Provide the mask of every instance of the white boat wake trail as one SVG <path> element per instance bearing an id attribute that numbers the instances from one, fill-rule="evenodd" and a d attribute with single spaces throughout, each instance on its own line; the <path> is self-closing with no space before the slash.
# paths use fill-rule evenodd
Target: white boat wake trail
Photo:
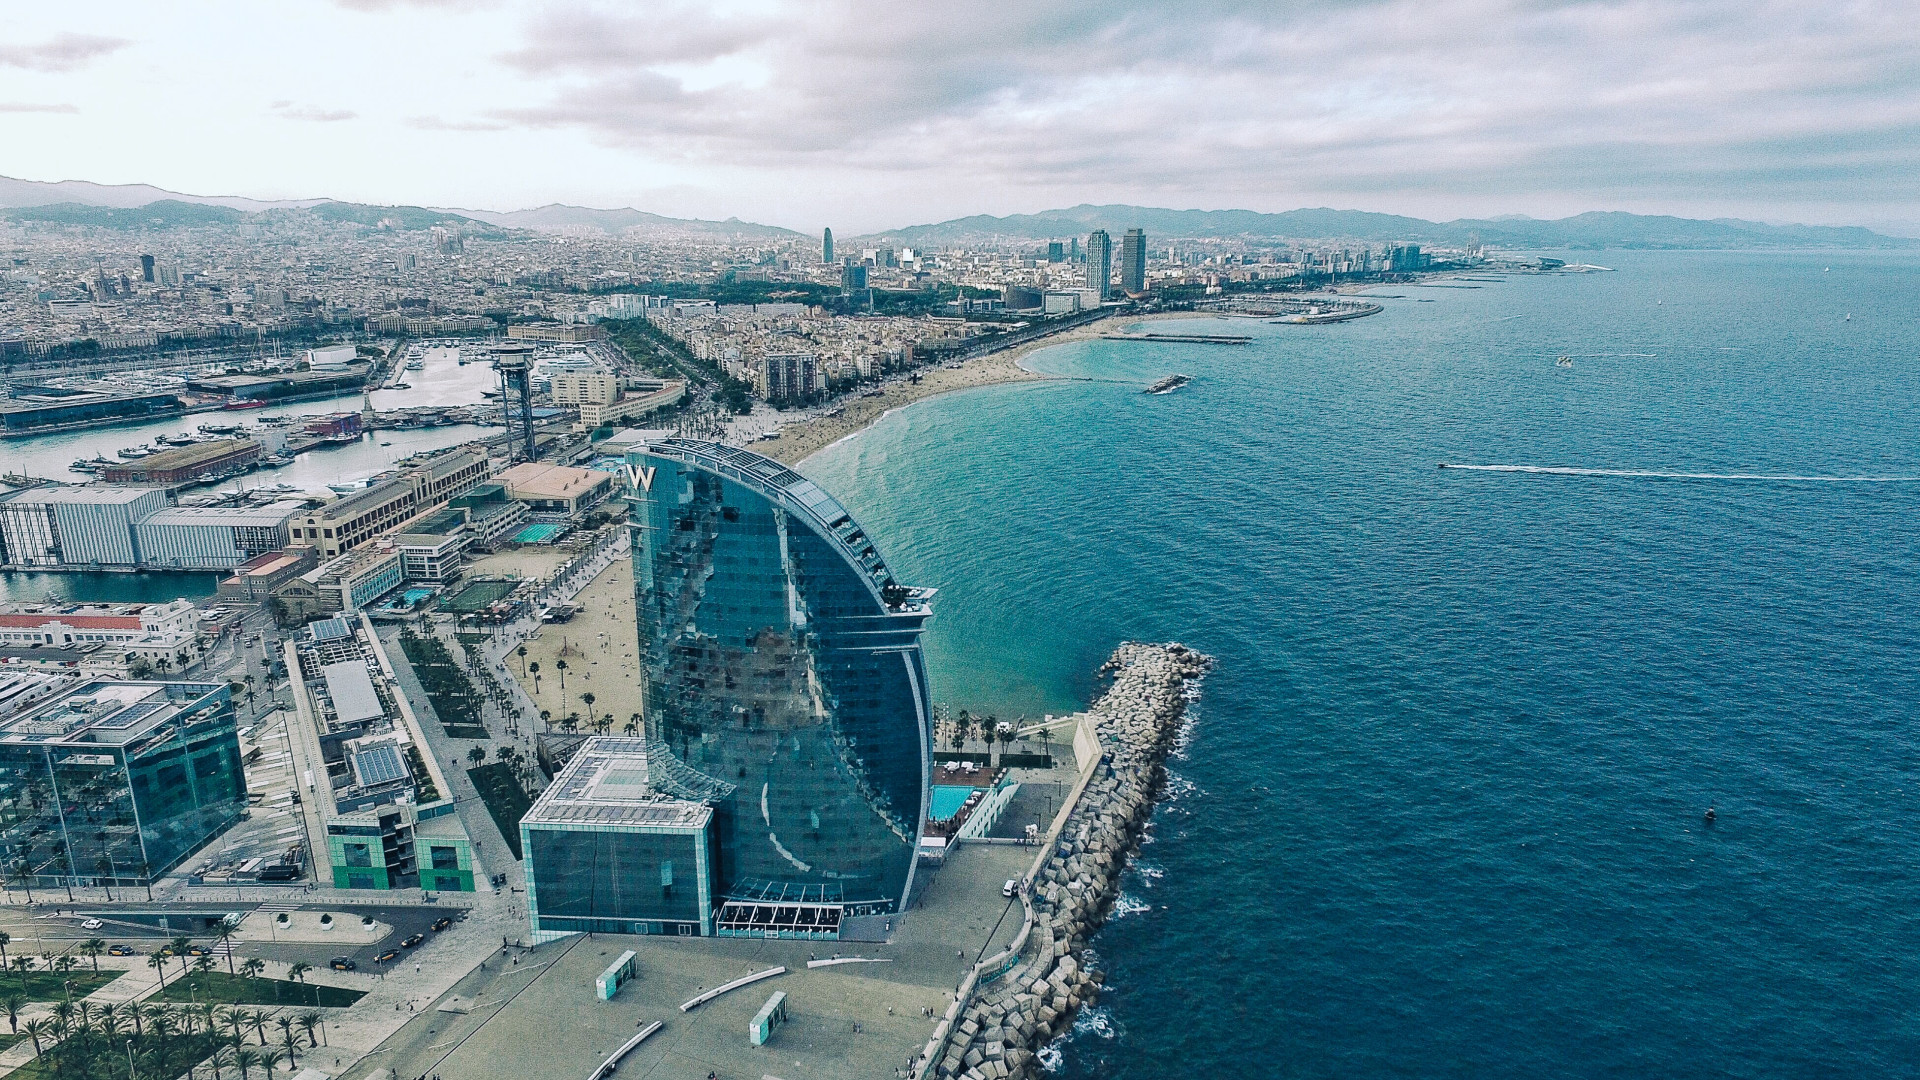
<path id="1" fill-rule="evenodd" d="M 1582 476 L 1703 480 L 1848 483 L 1897 483 L 1920 482 L 1920 476 L 1822 476 L 1779 474 L 1732 474 L 1692 473 L 1500 464 L 1446 464 L 1439 468 L 1486 472 Z"/>

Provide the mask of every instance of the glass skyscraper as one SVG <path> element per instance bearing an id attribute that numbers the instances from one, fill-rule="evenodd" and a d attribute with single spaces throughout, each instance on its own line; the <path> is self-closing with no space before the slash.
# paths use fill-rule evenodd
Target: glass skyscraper
<path id="1" fill-rule="evenodd" d="M 148 882 L 171 869 L 237 821 L 245 810 L 246 790 L 229 688 L 223 683 L 96 681 L 81 683 L 0 724 L 0 858 L 10 880 L 35 885 Z"/>
<path id="2" fill-rule="evenodd" d="M 933 593 L 896 582 L 872 541 L 836 501 L 804 477 L 761 455 L 711 442 L 671 438 L 630 452 L 633 558 L 650 770 L 676 794 L 713 807 L 715 903 L 733 901 L 737 917 L 754 903 L 833 905 L 829 918 L 898 911 L 909 894 L 928 788 L 930 699 L 919 640 Z"/>

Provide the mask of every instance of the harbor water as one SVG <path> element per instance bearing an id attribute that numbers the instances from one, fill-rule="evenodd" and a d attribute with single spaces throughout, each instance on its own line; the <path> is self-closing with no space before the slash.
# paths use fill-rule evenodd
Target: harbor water
<path id="1" fill-rule="evenodd" d="M 1920 258 L 1904 254 L 1605 253 L 1574 256 L 1616 271 L 1381 289 L 1382 315 L 1331 326 L 1171 323 L 1255 336 L 1250 347 L 1088 340 L 1038 352 L 1028 365 L 1076 380 L 997 387 L 920 402 L 801 466 L 856 514 L 906 583 L 940 587 L 927 645 L 936 699 L 1003 717 L 1072 710 L 1095 692 L 1088 675 L 1120 640 L 1179 640 L 1218 658 L 1116 915 L 1093 944 L 1109 990 L 1047 1057 L 1060 1077 L 1776 1077 L 1913 1074 L 1920 1055 L 1920 838 L 1916 834 L 1920 542 L 1912 527 L 1920 490 Z M 1140 389 L 1176 371 L 1194 382 L 1165 396 Z M 1561 471 L 1437 469 L 1438 463 Z"/>

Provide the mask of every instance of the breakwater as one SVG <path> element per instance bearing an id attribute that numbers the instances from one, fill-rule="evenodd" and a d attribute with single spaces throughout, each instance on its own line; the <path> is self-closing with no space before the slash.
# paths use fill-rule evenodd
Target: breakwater
<path id="1" fill-rule="evenodd" d="M 1115 682 L 1083 716 L 1074 744 L 1081 775 L 1018 891 L 1024 914 L 1022 927 L 1007 949 L 977 964 L 920 1058 L 918 1076 L 950 1080 L 993 1080 L 1033 1076 L 1040 1047 L 1069 1029 L 1079 1008 L 1095 999 L 1102 976 L 1081 960 L 1088 942 L 1109 915 L 1118 892 L 1120 874 L 1134 851 L 1165 783 L 1163 763 L 1197 682 L 1213 666 L 1213 659 L 1179 645 L 1123 643 L 1100 670 Z"/>

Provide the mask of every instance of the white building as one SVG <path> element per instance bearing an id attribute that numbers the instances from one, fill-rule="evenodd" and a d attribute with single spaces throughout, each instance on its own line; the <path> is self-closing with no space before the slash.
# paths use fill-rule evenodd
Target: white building
<path id="1" fill-rule="evenodd" d="M 325 367 L 343 367 L 357 360 L 357 349 L 352 345 L 335 345 L 315 348 L 306 351 L 303 358 L 308 362 L 311 368 L 317 369 Z"/>
<path id="2" fill-rule="evenodd" d="M 139 561 L 132 524 L 167 507 L 166 491 L 156 487 L 86 486 L 34 488 L 0 498 L 0 564 L 19 566 L 135 566 Z"/>
<path id="3" fill-rule="evenodd" d="M 289 541 L 288 521 L 304 507 L 298 503 L 283 503 L 261 508 L 177 507 L 156 512 L 133 525 L 142 565 L 150 568 L 231 570 L 256 556 L 285 547 Z"/>
<path id="4" fill-rule="evenodd" d="M 69 648 L 100 644 L 156 662 L 164 658 L 179 668 L 199 660 L 199 609 L 187 599 L 161 604 L 87 605 L 15 604 L 0 610 L 0 646 L 15 647 L 47 646 Z"/>

